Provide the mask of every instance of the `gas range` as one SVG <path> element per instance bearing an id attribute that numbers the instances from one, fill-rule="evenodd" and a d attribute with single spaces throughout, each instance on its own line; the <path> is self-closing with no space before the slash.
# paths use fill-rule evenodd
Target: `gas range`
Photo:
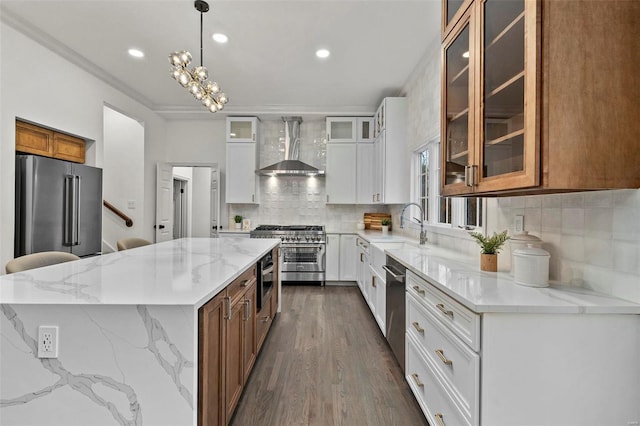
<path id="1" fill-rule="evenodd" d="M 250 238 L 280 238 L 283 243 L 303 246 L 307 244 L 325 244 L 326 240 L 326 234 L 323 226 L 311 225 L 261 225 L 250 232 Z"/>
<path id="2" fill-rule="evenodd" d="M 324 285 L 325 273 L 326 235 L 324 226 L 304 225 L 294 225 L 290 226 L 278 225 L 262 225 L 250 232 L 250 238 L 280 238 L 282 242 L 280 246 L 280 275 L 282 283 L 315 282 Z"/>

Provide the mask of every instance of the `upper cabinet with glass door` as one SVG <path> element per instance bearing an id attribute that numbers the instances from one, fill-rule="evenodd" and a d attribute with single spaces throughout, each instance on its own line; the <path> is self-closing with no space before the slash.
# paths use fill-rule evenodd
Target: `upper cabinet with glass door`
<path id="1" fill-rule="evenodd" d="M 455 29 L 444 41 L 443 54 L 444 72 L 442 77 L 444 86 L 442 127 L 443 133 L 441 144 L 443 162 L 441 169 L 441 179 L 449 190 L 448 195 L 469 193 L 473 189 L 465 184 L 465 179 L 470 165 L 473 161 L 474 145 L 473 146 L 475 108 L 473 98 L 474 66 L 475 53 L 472 48 L 474 35 L 474 23 L 472 19 L 472 9 L 468 9 Z"/>
<path id="2" fill-rule="evenodd" d="M 443 0 L 442 5 L 442 36 L 443 40 L 447 36 L 454 26 L 461 18 L 472 2 L 472 0 Z"/>
<path id="3" fill-rule="evenodd" d="M 373 130 L 374 128 L 374 117 L 357 117 L 357 142 L 372 143 L 374 140 Z"/>
<path id="4" fill-rule="evenodd" d="M 327 117 L 326 120 L 327 138 L 327 142 L 334 143 L 349 143 L 356 142 L 357 134 L 357 117 Z"/>
<path id="5" fill-rule="evenodd" d="M 442 194 L 447 195 L 466 195 L 470 194 L 509 195 L 640 187 L 640 145 L 636 142 L 640 129 L 640 82 L 635 64 L 640 63 L 640 39 L 637 35 L 637 18 L 640 14 L 640 2 L 596 2 L 588 0 L 557 1 L 547 0 L 474 0 L 443 40 Z M 460 47 L 467 43 L 467 30 L 469 35 L 469 71 L 458 76 Z M 469 117 L 457 122 L 465 111 L 462 89 L 468 89 Z"/>
<path id="6" fill-rule="evenodd" d="M 258 122 L 258 117 L 227 117 L 226 124 L 226 142 L 257 142 Z"/>

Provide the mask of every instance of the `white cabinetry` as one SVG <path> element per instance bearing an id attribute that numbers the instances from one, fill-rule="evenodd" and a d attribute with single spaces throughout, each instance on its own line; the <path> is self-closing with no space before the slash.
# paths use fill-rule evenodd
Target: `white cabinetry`
<path id="1" fill-rule="evenodd" d="M 359 237 L 356 238 L 357 252 L 357 256 L 356 260 L 357 264 L 357 282 L 360 289 L 366 301 L 368 296 L 366 292 L 366 287 L 368 283 L 370 277 L 369 270 L 369 243 L 365 240 Z"/>
<path id="2" fill-rule="evenodd" d="M 374 163 L 375 153 L 375 143 L 369 143 L 359 142 L 356 147 L 357 151 L 357 174 L 356 179 L 357 187 L 356 191 L 357 197 L 357 204 L 373 204 L 375 201 L 373 197 L 374 191 L 374 173 L 375 167 Z"/>
<path id="3" fill-rule="evenodd" d="M 339 281 L 340 265 L 340 234 L 326 234 L 326 245 L 325 268 L 325 281 Z"/>
<path id="4" fill-rule="evenodd" d="M 326 158 L 326 202 L 332 204 L 356 204 L 356 168 L 357 154 L 356 143 L 327 143 Z"/>
<path id="5" fill-rule="evenodd" d="M 258 117 L 228 117 L 226 121 L 226 142 L 258 142 Z"/>
<path id="6" fill-rule="evenodd" d="M 640 315 L 601 313 L 596 314 L 564 313 L 474 312 L 414 273 L 407 271 L 406 363 L 406 379 L 430 424 L 483 425 L 547 424 L 552 425 L 619 425 L 636 424 L 640 419 L 640 388 L 637 384 L 640 368 L 637 359 L 640 330 Z"/>
<path id="7" fill-rule="evenodd" d="M 254 204 L 259 202 L 258 196 L 259 192 L 259 179 L 255 172 L 258 167 L 258 160 L 259 120 L 255 117 L 228 117 L 226 121 L 226 165 L 225 198 L 226 203 Z"/>
<path id="8" fill-rule="evenodd" d="M 357 279 L 356 257 L 357 257 L 356 235 L 349 234 L 340 235 L 340 281 L 356 281 Z"/>
<path id="9" fill-rule="evenodd" d="M 226 181 L 225 185 L 226 193 L 226 203 L 243 203 L 245 204 L 258 203 L 258 178 L 255 172 L 256 168 L 257 148 L 257 143 L 226 143 Z"/>
<path id="10" fill-rule="evenodd" d="M 355 143 L 357 136 L 357 117 L 326 117 L 327 143 Z"/>
<path id="11" fill-rule="evenodd" d="M 327 234 L 326 255 L 325 281 L 357 281 L 357 267 L 356 262 L 357 256 L 356 235 L 352 234 Z"/>
<path id="12" fill-rule="evenodd" d="M 372 143 L 374 140 L 374 117 L 357 117 L 357 143 Z"/>
<path id="13" fill-rule="evenodd" d="M 410 198 L 409 190 L 410 186 L 410 156 L 407 144 L 407 103 L 406 98 L 398 97 L 384 98 L 375 117 L 375 126 L 374 171 L 372 200 L 377 203 L 392 204 L 400 204 L 408 202 Z"/>

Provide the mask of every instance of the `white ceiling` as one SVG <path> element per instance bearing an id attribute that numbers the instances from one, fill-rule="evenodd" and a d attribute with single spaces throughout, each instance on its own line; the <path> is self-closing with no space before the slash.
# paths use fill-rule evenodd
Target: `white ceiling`
<path id="1" fill-rule="evenodd" d="M 224 113 L 287 114 L 369 113 L 373 111 L 384 96 L 396 95 L 405 83 L 427 49 L 438 45 L 440 30 L 440 0 L 342 0 L 234 1 L 209 0 L 211 10 L 204 15 L 204 64 L 230 98 Z M 152 109 L 170 118 L 210 114 L 184 89 L 169 77 L 168 53 L 188 48 L 199 63 L 199 15 L 191 0 L 91 0 L 59 1 L 2 0 L 1 5 L 2 19 L 134 97 Z M 230 36 L 226 46 L 213 42 L 210 37 L 216 31 Z M 331 51 L 331 57 L 323 61 L 315 57 L 315 51 L 323 46 Z M 134 59 L 126 53 L 131 46 L 145 51 L 144 59 Z"/>

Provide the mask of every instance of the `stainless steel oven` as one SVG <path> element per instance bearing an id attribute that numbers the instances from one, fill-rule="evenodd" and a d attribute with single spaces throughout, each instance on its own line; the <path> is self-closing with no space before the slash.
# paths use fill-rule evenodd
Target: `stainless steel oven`
<path id="1" fill-rule="evenodd" d="M 258 312 L 262 307 L 263 301 L 267 300 L 269 294 L 273 288 L 274 284 L 274 264 L 272 251 L 271 251 L 258 261 L 257 282 L 257 286 L 256 303 Z"/>
<path id="2" fill-rule="evenodd" d="M 282 258 L 281 271 L 282 281 L 315 281 L 324 282 L 325 278 L 325 253 L 326 249 L 324 244 L 310 245 L 293 245 L 285 244 L 281 246 L 281 254 Z"/>
<path id="3" fill-rule="evenodd" d="M 282 242 L 280 248 L 281 257 L 280 274 L 283 284 L 299 282 L 316 282 L 324 285 L 325 277 L 326 234 L 323 226 L 307 225 L 295 225 L 291 226 L 277 225 L 262 225 L 251 231 L 250 238 L 279 238 Z"/>

